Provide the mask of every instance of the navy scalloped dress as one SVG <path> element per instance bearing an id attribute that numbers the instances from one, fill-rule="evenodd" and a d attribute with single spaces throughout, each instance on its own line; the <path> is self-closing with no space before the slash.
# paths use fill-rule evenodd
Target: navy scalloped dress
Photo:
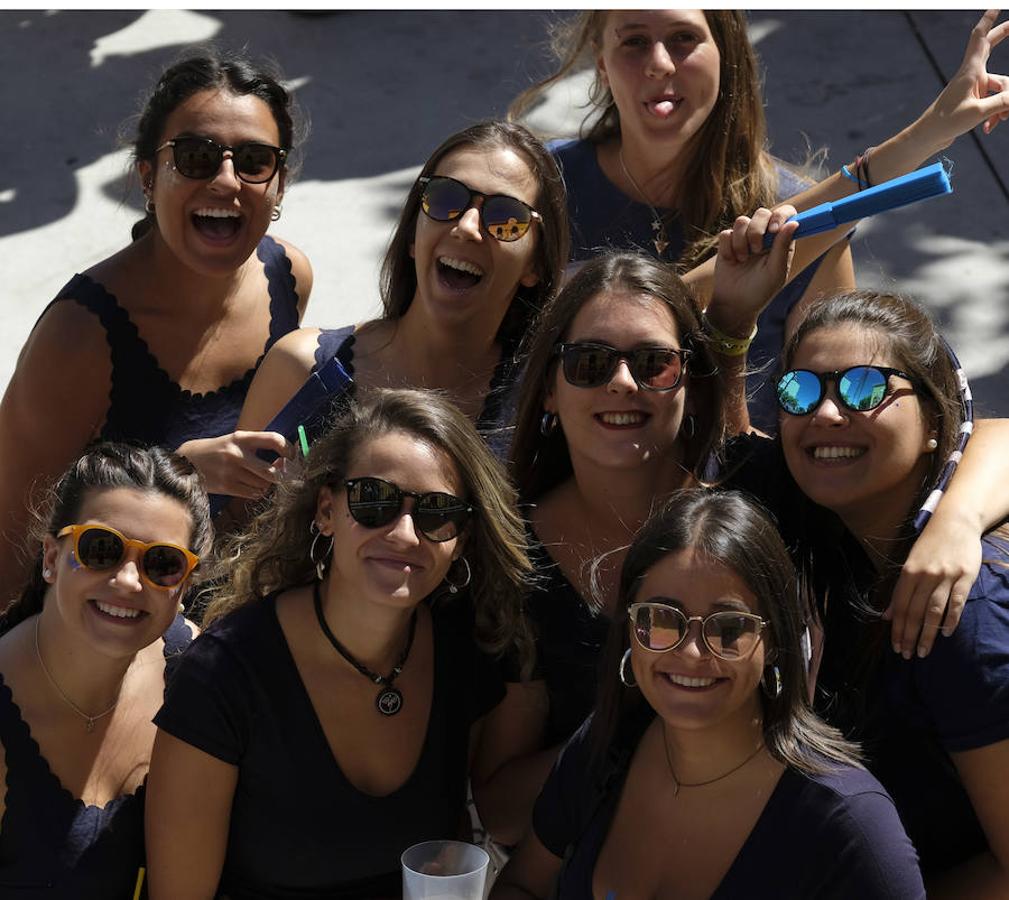
<path id="1" fill-rule="evenodd" d="M 0 826 L 0 898 L 7 900 L 133 900 L 139 867 L 145 864 L 143 821 L 144 784 L 131 794 L 121 795 L 103 807 L 87 805 L 66 790 L 50 768 L 1 675 L 0 677 L 0 751 L 5 752 L 7 769 L 5 810 Z M 165 634 L 165 681 L 169 680 L 179 656 L 193 638 L 182 616 L 178 616 Z"/>

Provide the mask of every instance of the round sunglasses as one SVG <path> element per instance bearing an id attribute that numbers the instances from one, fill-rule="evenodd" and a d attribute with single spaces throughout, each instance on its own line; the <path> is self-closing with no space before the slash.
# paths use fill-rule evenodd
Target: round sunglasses
<path id="1" fill-rule="evenodd" d="M 461 181 L 447 176 L 424 176 L 417 180 L 423 189 L 420 200 L 422 211 L 434 221 L 445 222 L 457 220 L 480 198 L 479 216 L 482 226 L 487 233 L 501 242 L 515 242 L 526 234 L 534 220 L 542 221 L 541 215 L 522 201 L 508 195 L 498 194 L 488 195 L 472 189 Z"/>
<path id="2" fill-rule="evenodd" d="M 172 149 L 175 168 L 182 175 L 192 179 L 207 180 L 213 178 L 218 173 L 225 158 L 231 158 L 237 178 L 247 183 L 258 184 L 269 182 L 284 162 L 287 151 L 281 148 L 258 142 L 247 142 L 232 146 L 222 145 L 208 138 L 194 137 L 178 137 L 162 144 L 155 152 L 168 148 Z"/>
<path id="3" fill-rule="evenodd" d="M 802 416 L 812 413 L 820 404 L 826 392 L 828 382 L 835 383 L 837 397 L 841 404 L 852 411 L 865 412 L 877 408 L 891 391 L 889 381 L 890 376 L 898 376 L 915 384 L 915 380 L 905 372 L 894 368 L 871 365 L 856 365 L 843 370 L 819 373 L 804 369 L 795 369 L 785 372 L 779 379 L 776 386 L 777 401 L 782 410 L 789 415 Z"/>
<path id="4" fill-rule="evenodd" d="M 345 481 L 349 514 L 356 522 L 368 528 L 384 527 L 395 521 L 401 514 L 405 498 L 413 498 L 414 504 L 410 513 L 416 533 L 433 542 L 439 543 L 458 537 L 475 508 L 454 495 L 443 492 L 416 492 L 405 490 L 393 483 L 376 477 L 358 477 Z"/>
<path id="5" fill-rule="evenodd" d="M 714 612 L 706 616 L 686 616 L 681 610 L 662 598 L 631 604 L 628 611 L 635 639 L 642 648 L 651 652 L 663 653 L 676 649 L 686 640 L 692 621 L 700 622 L 702 639 L 708 650 L 716 657 L 730 661 L 747 659 L 754 651 L 768 622 L 755 614 L 727 610 Z"/>
<path id="6" fill-rule="evenodd" d="M 66 526 L 57 533 L 58 538 L 72 536 L 74 557 L 80 565 L 90 570 L 103 571 L 120 567 L 132 548 L 139 553 L 139 572 L 142 580 L 155 589 L 171 589 L 182 583 L 199 562 L 199 557 L 186 548 L 166 542 L 144 542 L 128 538 L 114 528 L 98 524 L 75 524 Z"/>
<path id="7" fill-rule="evenodd" d="M 566 381 L 573 386 L 583 388 L 595 388 L 610 381 L 620 360 L 626 360 L 632 377 L 641 389 L 659 392 L 670 391 L 679 385 L 688 360 L 691 354 L 690 350 L 659 347 L 647 347 L 626 351 L 619 350 L 609 345 L 589 342 L 577 342 L 556 344 L 553 353 L 561 357 L 563 373 Z"/>

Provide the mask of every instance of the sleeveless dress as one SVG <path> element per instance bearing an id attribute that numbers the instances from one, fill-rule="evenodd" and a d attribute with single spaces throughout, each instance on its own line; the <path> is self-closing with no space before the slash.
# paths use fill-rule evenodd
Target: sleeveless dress
<path id="1" fill-rule="evenodd" d="M 158 446 L 171 450 L 192 439 L 218 436 L 233 431 L 253 377 L 266 353 L 280 337 L 298 327 L 298 300 L 290 261 L 282 247 L 268 236 L 264 236 L 256 251 L 267 278 L 270 301 L 270 323 L 269 336 L 258 359 L 241 377 L 213 391 L 202 393 L 193 393 L 181 387 L 161 368 L 126 311 L 103 285 L 82 274 L 75 275 L 40 316 L 40 321 L 54 304 L 72 299 L 98 317 L 106 333 L 111 355 L 112 373 L 108 412 L 99 437 L 104 440 L 124 440 Z"/>
<path id="2" fill-rule="evenodd" d="M 0 679 L 0 742 L 7 758 L 6 807 L 0 827 L 0 897 L 16 900 L 132 900 L 139 869 L 145 859 L 143 826 L 144 784 L 133 793 L 116 797 L 104 807 L 87 805 L 70 794 L 51 770 L 1 674 Z M 178 616 L 165 634 L 166 685 L 181 654 L 193 638 L 182 617 Z"/>

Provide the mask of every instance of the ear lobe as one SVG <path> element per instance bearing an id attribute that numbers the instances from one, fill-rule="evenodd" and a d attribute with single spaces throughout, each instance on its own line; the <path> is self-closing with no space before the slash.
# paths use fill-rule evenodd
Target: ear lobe
<path id="1" fill-rule="evenodd" d="M 539 283 L 540 277 L 538 273 L 534 271 L 531 271 L 524 274 L 520 279 L 520 284 L 529 289 Z"/>
<path id="2" fill-rule="evenodd" d="M 320 490 L 318 495 L 314 522 L 322 534 L 331 535 L 333 530 L 333 517 L 335 513 L 335 506 L 336 500 L 330 487 L 324 485 Z"/>
<path id="3" fill-rule="evenodd" d="M 50 584 L 55 582 L 55 574 L 59 551 L 59 545 L 54 537 L 50 534 L 46 534 L 43 539 L 42 548 L 42 571 L 52 573 L 47 577 L 43 576 L 45 582 Z"/>

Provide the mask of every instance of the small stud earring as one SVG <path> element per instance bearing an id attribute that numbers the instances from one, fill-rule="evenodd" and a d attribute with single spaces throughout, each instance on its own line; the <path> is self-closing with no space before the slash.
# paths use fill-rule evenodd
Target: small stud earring
<path id="1" fill-rule="evenodd" d="M 45 580 L 49 580 L 52 576 L 52 570 L 48 568 L 43 568 L 42 575 Z"/>
<path id="2" fill-rule="evenodd" d="M 931 438 L 926 442 L 926 446 L 929 451 L 935 451 L 938 447 L 938 442 L 936 438 Z"/>

